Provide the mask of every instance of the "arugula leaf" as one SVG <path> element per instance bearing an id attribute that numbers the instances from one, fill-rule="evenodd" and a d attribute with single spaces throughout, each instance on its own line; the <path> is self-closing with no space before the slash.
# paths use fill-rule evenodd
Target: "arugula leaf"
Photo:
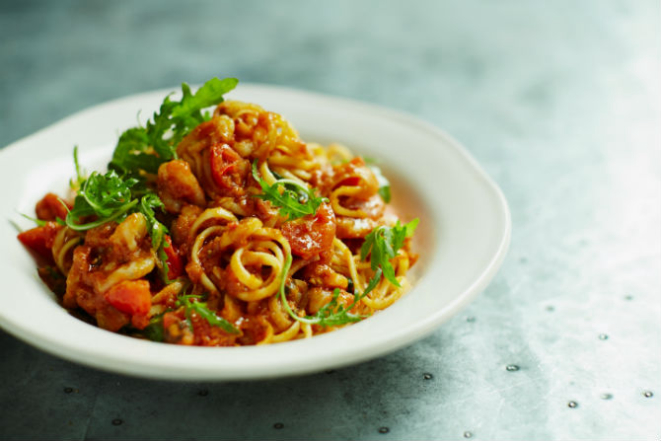
<path id="1" fill-rule="evenodd" d="M 202 110 L 223 101 L 223 95 L 233 89 L 239 81 L 232 78 L 221 80 L 214 78 L 207 82 L 193 94 L 186 83 L 182 83 L 182 97 L 180 101 L 172 101 L 169 96 L 165 97 L 159 109 L 145 127 L 136 127 L 126 130 L 120 137 L 106 174 L 94 172 L 87 179 L 82 174 L 78 159 L 78 148 L 74 146 L 74 160 L 77 180 L 70 180 L 70 187 L 78 192 L 73 207 L 67 214 L 64 224 L 76 231 L 85 231 L 112 221 L 120 222 L 129 214 L 139 212 L 143 214 L 147 221 L 152 244 L 163 264 L 161 266 L 165 282 L 169 284 L 167 258 L 164 248 L 168 246 L 164 238 L 168 230 L 156 217 L 155 209 L 163 209 L 163 204 L 159 197 L 146 187 L 141 171 L 155 174 L 161 164 L 176 157 L 176 146 L 188 133 L 201 123 L 210 118 L 208 113 L 203 114 Z M 92 221 L 84 221 L 90 217 Z"/>
<path id="2" fill-rule="evenodd" d="M 168 232 L 168 228 L 156 219 L 155 209 L 163 209 L 164 205 L 158 196 L 146 188 L 139 179 L 122 177 L 113 169 L 103 175 L 95 172 L 86 180 L 81 175 L 77 159 L 77 149 L 74 149 L 74 159 L 76 167 L 77 181 L 81 187 L 75 199 L 73 207 L 66 217 L 64 224 L 76 231 L 85 231 L 111 221 L 119 222 L 131 213 L 140 212 L 145 216 L 153 247 L 162 263 L 161 267 L 165 283 L 169 283 L 168 274 L 167 257 L 164 250 L 166 244 L 164 237 Z M 79 222 L 86 217 L 95 217 L 95 220 L 84 223 Z"/>
<path id="3" fill-rule="evenodd" d="M 76 171 L 76 182 L 71 181 L 72 188 L 76 186 L 80 188 L 74 202 L 74 206 L 67 216 L 66 223 L 70 228 L 79 231 L 90 229 L 113 220 L 119 221 L 132 212 L 141 211 L 147 218 L 150 224 L 150 232 L 154 247 L 160 250 L 159 255 L 163 259 L 162 244 L 163 231 L 167 231 L 163 225 L 155 219 L 154 208 L 162 208 L 162 204 L 156 195 L 150 195 L 140 175 L 141 170 L 152 174 L 157 173 L 159 165 L 176 157 L 176 146 L 187 133 L 204 121 L 208 116 L 201 113 L 203 109 L 223 101 L 223 95 L 233 89 L 239 81 L 232 78 L 221 80 L 214 78 L 207 82 L 193 95 L 188 84 L 182 83 L 182 97 L 180 101 L 172 101 L 169 96 L 165 98 L 159 109 L 145 127 L 130 128 L 121 135 L 106 174 L 92 173 L 86 180 L 81 172 L 78 161 L 78 149 L 74 147 L 74 159 Z M 91 222 L 80 223 L 83 218 L 93 216 L 97 219 Z M 141 207 L 136 207 L 142 194 L 148 197 L 140 201 Z"/>
<path id="4" fill-rule="evenodd" d="M 37 226 L 42 227 L 46 225 L 47 223 L 47 221 L 43 220 L 33 217 L 27 215 L 22 213 L 17 213 L 19 214 L 25 218 L 35 223 Z"/>
<path id="5" fill-rule="evenodd" d="M 419 218 L 415 218 L 410 222 L 401 226 L 399 219 L 393 229 L 393 247 L 395 252 L 400 249 L 403 245 L 406 238 L 412 237 L 419 222 Z"/>
<path id="6" fill-rule="evenodd" d="M 185 83 L 181 84 L 184 95 L 180 103 L 172 111 L 172 117 L 175 119 L 180 119 L 184 120 L 192 116 L 196 117 L 200 116 L 199 112 L 203 109 L 219 103 L 223 101 L 223 95 L 235 88 L 239 81 L 234 78 L 228 78 L 221 80 L 217 78 L 213 78 L 208 81 L 192 96 L 189 86 Z"/>
<path id="7" fill-rule="evenodd" d="M 351 313 L 350 310 L 364 297 L 375 288 L 381 278 L 381 268 L 377 269 L 375 275 L 362 293 L 358 294 L 354 293 L 354 300 L 350 305 L 346 306 L 341 305 L 338 300 L 340 292 L 337 287 L 333 292 L 331 301 L 319 309 L 316 314 L 303 317 L 298 316 L 291 308 L 288 303 L 286 298 L 285 281 L 292 263 L 292 257 L 288 254 L 284 267 L 280 276 L 281 280 L 279 293 L 281 302 L 285 309 L 292 318 L 303 323 L 316 324 L 325 327 L 334 326 L 338 326 L 359 321 L 367 317 Z"/>
<path id="8" fill-rule="evenodd" d="M 370 265 L 373 271 L 375 271 L 380 268 L 387 280 L 398 288 L 400 285 L 395 276 L 395 272 L 389 260 L 395 257 L 397 252 L 403 245 L 406 238 L 412 236 L 419 222 L 418 217 L 403 226 L 398 220 L 394 227 L 382 226 L 377 227 L 367 235 L 360 251 L 361 260 L 365 261 L 370 254 Z"/>
<path id="9" fill-rule="evenodd" d="M 139 210 L 146 218 L 148 225 L 148 229 L 152 242 L 152 246 L 157 252 L 158 257 L 162 264 L 161 266 L 164 282 L 168 285 L 171 281 L 168 276 L 169 268 L 167 264 L 167 257 L 164 248 L 169 246 L 164 239 L 165 235 L 169 233 L 168 228 L 156 219 L 154 208 L 163 209 L 165 205 L 155 193 L 149 192 L 140 199 L 140 205 Z"/>
<path id="10" fill-rule="evenodd" d="M 391 189 L 389 180 L 383 175 L 381 169 L 376 165 L 372 163 L 368 163 L 368 167 L 374 174 L 377 179 L 379 186 L 378 193 L 381 197 L 385 203 L 390 203 L 391 199 Z"/>
<path id="11" fill-rule="evenodd" d="M 161 161 L 161 158 L 149 153 L 144 152 L 150 144 L 150 140 L 146 128 L 137 127 L 126 130 L 120 137 L 116 147 L 109 167 L 124 172 L 143 170 L 149 173 L 156 174 Z"/>
<path id="12" fill-rule="evenodd" d="M 176 158 L 176 147 L 183 138 L 198 125 L 208 119 L 208 114 L 202 114 L 202 110 L 209 107 L 223 102 L 223 95 L 236 87 L 238 80 L 233 78 L 220 79 L 214 78 L 208 81 L 193 94 L 188 84 L 182 82 L 182 97 L 180 101 L 172 101 L 169 95 L 165 98 L 159 109 L 147 123 L 145 127 L 137 127 L 129 129 L 121 135 L 108 168 L 117 170 L 125 173 L 136 174 L 141 170 L 152 174 L 156 173 L 160 164 Z"/>
<path id="13" fill-rule="evenodd" d="M 346 306 L 339 305 L 337 300 L 340 292 L 337 287 L 333 292 L 333 296 L 331 301 L 319 309 L 319 310 L 311 319 L 318 319 L 318 324 L 325 327 L 330 326 L 336 326 L 359 321 L 367 316 L 356 315 L 349 312 L 357 303 L 376 287 L 381 277 L 380 268 L 377 272 L 363 292 L 359 294 L 354 294 L 354 300 L 350 305 Z"/>
<path id="14" fill-rule="evenodd" d="M 384 202 L 389 203 L 391 199 L 390 185 L 385 185 L 387 186 L 383 186 L 379 187 L 378 193 L 384 201 Z"/>
<path id="15" fill-rule="evenodd" d="M 151 318 L 149 323 L 140 333 L 150 340 L 158 342 L 163 342 L 164 338 L 163 315 L 162 313 Z"/>
<path id="16" fill-rule="evenodd" d="M 325 305 L 321 307 L 315 315 L 305 317 L 308 319 L 319 325 L 326 327 L 331 326 L 337 326 L 345 324 L 357 322 L 363 319 L 365 317 L 349 313 L 347 309 L 338 304 L 338 300 L 340 292 L 339 288 L 335 288 L 333 292 L 331 301 Z"/>
<path id="17" fill-rule="evenodd" d="M 152 247 L 156 249 L 160 247 L 164 241 L 164 237 L 168 232 L 168 228 L 156 219 L 154 208 L 164 209 L 164 204 L 156 194 L 152 192 L 148 193 L 140 199 L 140 211 L 145 217 L 148 223 L 148 228 L 152 241 Z"/>
<path id="18" fill-rule="evenodd" d="M 138 200 L 131 197 L 131 187 L 138 183 L 137 179 L 130 178 L 125 180 L 120 177 L 113 169 L 103 175 L 94 172 L 83 182 L 74 202 L 73 208 L 67 215 L 65 221 L 67 226 L 72 229 L 78 231 L 88 230 L 113 220 L 119 220 L 126 216 L 130 210 L 137 205 Z M 81 219 L 89 216 L 96 216 L 97 220 L 85 223 L 79 223 Z"/>
<path id="19" fill-rule="evenodd" d="M 185 313 L 190 327 L 192 328 L 190 320 L 190 314 L 194 312 L 207 321 L 212 326 L 217 326 L 231 334 L 238 334 L 240 331 L 235 326 L 225 319 L 209 309 L 206 302 L 199 301 L 202 297 L 198 295 L 183 295 L 178 298 L 176 305 L 179 306 L 183 306 L 185 309 Z M 198 300 L 194 302 L 191 300 Z"/>
<path id="20" fill-rule="evenodd" d="M 74 161 L 76 176 L 76 180 L 70 179 L 69 184 L 71 189 L 77 191 L 85 180 L 84 174 L 81 170 L 79 163 L 78 156 L 78 147 L 76 144 L 73 151 Z"/>
<path id="21" fill-rule="evenodd" d="M 261 178 L 257 168 L 257 159 L 252 164 L 252 173 L 254 178 L 261 186 L 263 194 L 254 196 L 266 201 L 270 201 L 274 206 L 279 207 L 279 214 L 291 220 L 310 215 L 314 215 L 322 203 L 327 202 L 327 198 L 317 197 L 314 191 L 296 181 L 289 179 L 277 179 L 273 185 L 269 185 L 266 181 Z"/>

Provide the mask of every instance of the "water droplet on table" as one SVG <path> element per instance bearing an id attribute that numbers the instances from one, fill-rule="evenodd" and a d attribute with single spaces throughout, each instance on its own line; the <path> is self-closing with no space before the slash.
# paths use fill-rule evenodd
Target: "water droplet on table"
<path id="1" fill-rule="evenodd" d="M 605 393 L 601 395 L 601 399 L 605 400 L 609 400 L 613 398 L 613 394 L 609 393 Z"/>
<path id="2" fill-rule="evenodd" d="M 578 403 L 574 401 L 569 401 L 567 405 L 568 405 L 569 408 L 574 408 L 578 407 Z"/>
<path id="3" fill-rule="evenodd" d="M 507 365 L 506 368 L 507 371 L 514 372 L 520 370 L 520 367 L 518 365 L 510 364 L 511 365 Z"/>
<path id="4" fill-rule="evenodd" d="M 646 391 L 642 394 L 647 398 L 650 398 L 654 395 L 652 391 Z"/>
<path id="5" fill-rule="evenodd" d="M 465 431 L 463 434 L 463 437 L 466 438 L 470 438 L 474 435 L 469 431 Z"/>
<path id="6" fill-rule="evenodd" d="M 423 377 L 425 380 L 429 380 L 433 378 L 433 375 L 430 373 L 425 373 L 423 376 Z"/>
<path id="7" fill-rule="evenodd" d="M 389 433 L 390 429 L 389 428 L 384 426 L 385 427 L 382 427 L 378 429 L 379 433 L 384 434 Z"/>
<path id="8" fill-rule="evenodd" d="M 606 334 L 601 334 L 597 337 L 601 340 L 606 340 L 610 337 Z"/>

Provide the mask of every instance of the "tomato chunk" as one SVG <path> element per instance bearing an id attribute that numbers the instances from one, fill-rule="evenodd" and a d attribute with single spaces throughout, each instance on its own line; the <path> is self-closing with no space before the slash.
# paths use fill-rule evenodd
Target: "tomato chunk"
<path id="1" fill-rule="evenodd" d="M 182 321 L 181 320 L 174 312 L 168 312 L 163 315 L 163 326 L 166 330 L 169 328 L 174 324 L 178 324 Z"/>
<path id="2" fill-rule="evenodd" d="M 46 225 L 37 227 L 18 234 L 18 238 L 21 243 L 35 252 L 40 256 L 50 261 L 53 259 L 51 251 L 56 234 L 62 227 L 55 222 L 47 222 Z"/>
<path id="3" fill-rule="evenodd" d="M 167 245 L 164 249 L 167 259 L 166 263 L 168 267 L 168 279 L 172 280 L 182 275 L 184 270 L 184 266 L 180 255 L 178 250 L 174 246 L 169 235 L 165 235 L 164 239 Z"/>
<path id="4" fill-rule="evenodd" d="M 214 144 L 210 150 L 210 156 L 212 175 L 215 182 L 220 186 L 228 188 L 232 187 L 232 179 L 228 175 L 234 170 L 237 165 L 237 163 L 241 158 L 239 154 L 227 144 Z"/>
<path id="5" fill-rule="evenodd" d="M 314 216 L 309 216 L 284 223 L 281 228 L 283 234 L 290 244 L 292 253 L 305 259 L 310 258 L 323 252 L 331 249 L 336 229 L 334 213 L 328 204 L 322 204 Z"/>
<path id="6" fill-rule="evenodd" d="M 63 203 L 63 200 L 53 193 L 48 193 L 36 204 L 35 211 L 39 219 L 49 221 L 53 221 L 57 218 L 64 220 L 68 213 L 68 209 L 72 208 L 69 204 Z"/>
<path id="7" fill-rule="evenodd" d="M 338 184 L 340 186 L 356 186 L 360 184 L 360 178 L 356 176 L 352 177 L 350 177 L 346 179 L 345 179 Z"/>
<path id="8" fill-rule="evenodd" d="M 131 280 L 118 283 L 109 289 L 105 294 L 105 298 L 113 307 L 122 312 L 132 315 L 147 315 L 151 307 L 151 294 L 148 280 L 129 281 Z"/>

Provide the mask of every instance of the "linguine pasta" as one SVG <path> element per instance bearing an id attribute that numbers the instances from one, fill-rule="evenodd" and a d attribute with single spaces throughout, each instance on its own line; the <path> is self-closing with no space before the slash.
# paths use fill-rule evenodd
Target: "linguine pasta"
<path id="1" fill-rule="evenodd" d="M 410 250 L 410 239 L 417 221 L 402 225 L 388 203 L 379 170 L 340 144 L 322 145 L 303 142 L 291 124 L 281 116 L 253 104 L 225 100 L 173 145 L 173 155 L 167 160 L 149 147 L 134 157 L 152 161 L 145 155 L 153 155 L 160 163 L 151 169 L 146 166 L 115 174 L 83 176 L 80 171 L 72 186 L 75 199 L 63 200 L 49 194 L 37 204 L 38 227 L 20 234 L 19 239 L 40 256 L 40 275 L 61 298 L 65 308 L 81 312 L 103 329 L 159 341 L 188 345 L 223 346 L 269 344 L 310 337 L 356 322 L 392 305 L 410 288 L 406 274 L 417 258 Z M 122 195 L 108 202 L 113 190 Z"/>

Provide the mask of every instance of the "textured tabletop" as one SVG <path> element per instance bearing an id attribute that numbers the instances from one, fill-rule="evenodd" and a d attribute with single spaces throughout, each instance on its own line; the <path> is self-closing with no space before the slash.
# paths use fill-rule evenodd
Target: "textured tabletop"
<path id="1" fill-rule="evenodd" d="M 284 85 L 362 100 L 405 111 L 445 129 L 462 142 L 503 189 L 512 211 L 513 229 L 510 254 L 492 284 L 463 311 L 425 339 L 385 357 L 340 370 L 271 381 L 226 383 L 158 382 L 99 372 L 46 355 L 0 330 L 0 439 L 28 438 L 107 439 L 119 438 L 252 439 L 473 439 L 478 440 L 661 439 L 661 30 L 659 1 L 596 1 L 580 2 L 386 2 L 64 2 L 2 1 L 0 12 L 0 146 L 4 146 L 86 107 L 125 95 L 220 76 L 236 76 L 243 81 Z"/>

